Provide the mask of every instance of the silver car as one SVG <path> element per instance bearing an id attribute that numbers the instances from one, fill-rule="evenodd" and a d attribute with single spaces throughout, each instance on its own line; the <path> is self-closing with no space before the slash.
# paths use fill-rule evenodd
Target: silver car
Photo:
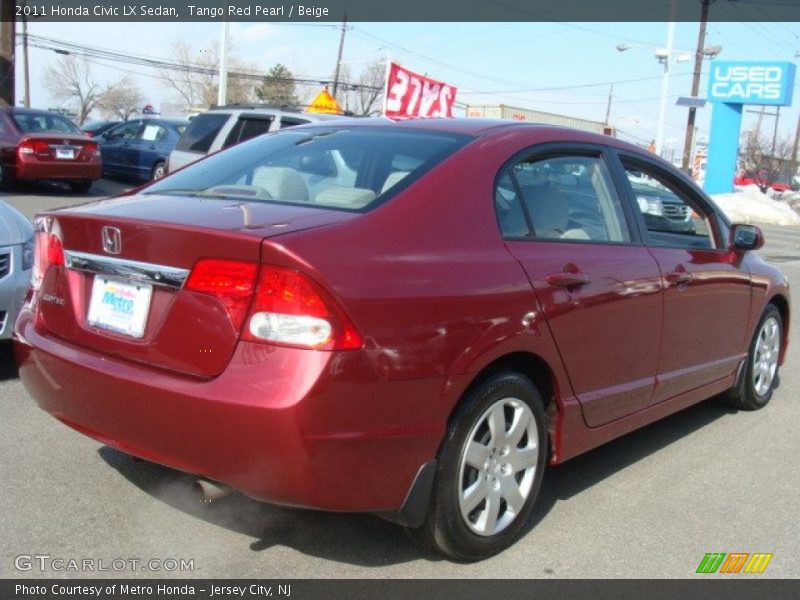
<path id="1" fill-rule="evenodd" d="M 4 202 L 0 200 L 0 341 L 11 338 L 14 323 L 30 280 L 34 253 L 32 223 L 21 213 Z"/>

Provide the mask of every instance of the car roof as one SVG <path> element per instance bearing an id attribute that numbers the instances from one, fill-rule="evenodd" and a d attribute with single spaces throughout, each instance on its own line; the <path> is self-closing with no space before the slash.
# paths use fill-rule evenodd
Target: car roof
<path id="1" fill-rule="evenodd" d="M 480 137 L 504 134 L 509 132 L 525 130 L 540 133 L 552 141 L 559 141 L 607 145 L 641 154 L 645 151 L 641 148 L 613 137 L 562 126 L 498 119 L 456 118 L 417 118 L 395 119 L 383 117 L 356 119 L 341 119 L 340 122 L 330 121 L 323 124 L 311 123 L 299 126 L 304 128 L 325 126 L 361 127 L 418 130 L 459 134 Z"/>
<path id="2" fill-rule="evenodd" d="M 69 116 L 62 114 L 58 112 L 47 110 L 13 106 L 14 107 L 1 107 L 6 111 L 13 114 L 24 115 L 55 115 L 63 117 L 72 120 Z"/>

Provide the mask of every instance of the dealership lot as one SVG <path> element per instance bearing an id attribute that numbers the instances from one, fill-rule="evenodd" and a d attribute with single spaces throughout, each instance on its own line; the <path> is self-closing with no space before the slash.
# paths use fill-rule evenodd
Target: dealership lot
<path id="1" fill-rule="evenodd" d="M 800 449 L 797 433 L 800 358 L 792 346 L 774 402 L 758 413 L 734 413 L 716 401 L 706 402 L 548 471 L 534 521 L 536 525 L 512 549 L 479 564 L 463 565 L 446 562 L 411 543 L 398 527 L 366 515 L 339 515 L 283 509 L 232 496 L 209 506 L 201 504 L 188 476 L 131 458 L 73 432 L 36 408 L 16 378 L 7 346 L 0 360 L 1 493 L 0 499 L 2 547 L 0 577 L 98 576 L 313 577 L 691 577 L 706 552 L 769 552 L 775 555 L 762 577 L 796 577 L 800 570 L 794 522 L 800 506 L 796 491 L 800 482 L 800 467 L 795 459 Z M 767 245 L 761 253 L 776 260 L 792 280 L 796 299 L 800 267 L 800 229 L 766 228 Z M 66 194 L 58 188 L 36 189 L 1 198 L 30 216 L 42 210 L 91 198 Z M 61 559 L 92 560 L 93 572 L 58 571 L 51 560 L 30 560 L 35 555 Z M 120 191 L 126 186 L 102 179 L 88 196 L 100 197 Z M 194 571 L 167 570 L 171 561 L 192 561 Z M 97 573 L 101 565 L 110 569 L 116 559 L 125 569 Z"/>

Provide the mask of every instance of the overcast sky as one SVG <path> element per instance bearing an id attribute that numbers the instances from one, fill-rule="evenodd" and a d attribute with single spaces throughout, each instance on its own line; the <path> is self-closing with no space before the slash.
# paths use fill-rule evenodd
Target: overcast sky
<path id="1" fill-rule="evenodd" d="M 655 57 L 655 50 L 666 45 L 667 23 L 350 23 L 344 47 L 344 60 L 355 74 L 368 62 L 388 57 L 409 68 L 458 87 L 457 101 L 469 104 L 505 104 L 603 121 L 611 82 L 615 82 L 609 121 L 630 138 L 644 142 L 655 138 L 662 70 Z M 230 33 L 237 57 L 265 71 L 280 61 L 299 77 L 332 79 L 340 33 L 339 24 L 253 23 L 232 23 Z M 29 33 L 105 49 L 127 52 L 154 58 L 169 58 L 172 41 L 185 40 L 199 53 L 220 38 L 221 23 L 30 23 Z M 766 60 L 795 61 L 800 49 L 800 23 L 763 23 L 751 22 L 709 23 L 705 46 L 722 45 L 720 60 Z M 675 106 L 676 97 L 690 95 L 692 60 L 672 63 L 665 144 L 682 147 L 687 109 Z M 92 64 L 93 75 L 100 83 L 115 81 L 127 72 L 135 76 L 149 103 L 159 106 L 170 99 L 169 93 L 155 78 L 152 69 L 97 61 Z M 59 56 L 50 50 L 30 50 L 32 106 L 50 107 L 59 105 L 47 93 L 41 82 L 44 68 Z M 697 41 L 698 23 L 676 23 L 675 59 L 681 50 L 692 54 Z M 780 132 L 793 137 L 800 113 L 800 95 L 796 94 L 794 106 L 781 111 Z M 707 137 L 710 107 L 698 111 L 699 137 Z M 21 60 L 18 60 L 17 99 L 22 99 Z M 708 67 L 705 62 L 700 95 L 705 95 Z M 746 112 L 744 127 L 751 127 L 756 115 Z M 773 117 L 764 118 L 764 129 L 772 131 Z M 619 43 L 630 47 L 624 53 L 615 49 Z"/>

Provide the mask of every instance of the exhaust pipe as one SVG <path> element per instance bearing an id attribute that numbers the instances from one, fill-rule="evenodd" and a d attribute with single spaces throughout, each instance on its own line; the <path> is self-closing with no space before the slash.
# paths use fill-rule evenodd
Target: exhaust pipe
<path id="1" fill-rule="evenodd" d="M 232 487 L 224 484 L 204 479 L 196 479 L 195 484 L 201 495 L 201 501 L 204 503 L 211 503 L 225 497 L 234 491 Z"/>

